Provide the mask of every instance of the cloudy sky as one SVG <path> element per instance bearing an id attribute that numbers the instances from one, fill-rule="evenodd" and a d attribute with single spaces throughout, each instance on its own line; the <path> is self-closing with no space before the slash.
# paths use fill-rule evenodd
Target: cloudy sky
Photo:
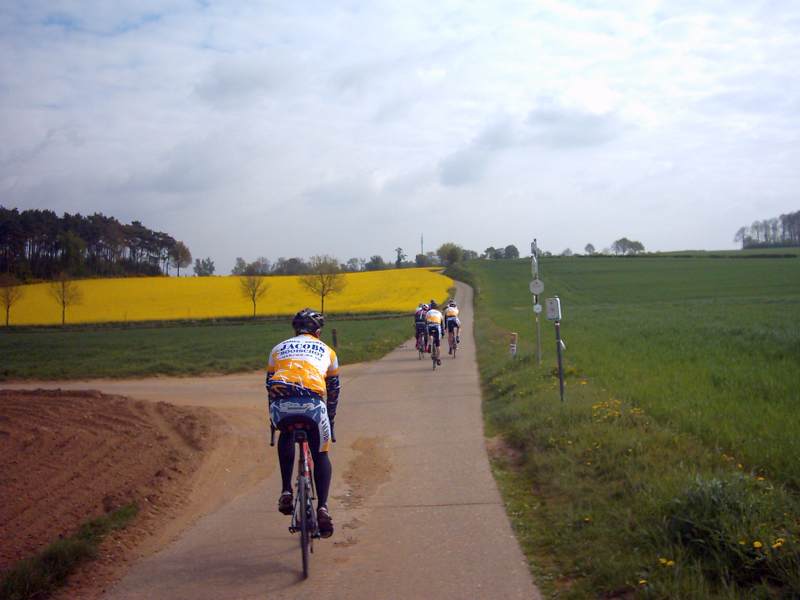
<path id="1" fill-rule="evenodd" d="M 426 251 L 448 240 L 476 250 L 515 243 L 524 253 L 535 236 L 547 251 L 582 250 L 589 241 L 600 249 L 622 236 L 641 241 L 648 250 L 732 248 L 737 227 L 800 208 L 800 3 L 793 0 L 613 0 L 265 2 L 105 0 L 4 0 L 0 9 L 0 205 L 110 215 L 126 222 L 137 220 L 186 242 L 195 257 L 212 256 L 219 272 L 229 272 L 235 257 L 335 255 L 342 260 L 379 254 L 390 260 L 397 245 L 414 255 L 424 232 Z"/>

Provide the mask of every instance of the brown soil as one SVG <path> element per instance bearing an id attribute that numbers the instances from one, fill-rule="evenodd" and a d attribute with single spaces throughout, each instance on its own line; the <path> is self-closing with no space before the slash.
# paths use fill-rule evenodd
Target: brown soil
<path id="1" fill-rule="evenodd" d="M 112 535 L 101 550 L 100 565 L 124 562 L 137 543 L 151 535 L 187 501 L 189 482 L 216 439 L 219 419 L 207 409 L 131 400 L 122 396 L 107 395 L 94 390 L 72 391 L 57 390 L 0 390 L 0 570 L 0 574 L 19 560 L 33 555 L 58 538 L 73 534 L 81 524 L 131 502 L 139 504 L 140 512 L 133 524 L 123 532 Z M 69 586 L 85 584 L 87 575 L 79 573 Z"/>

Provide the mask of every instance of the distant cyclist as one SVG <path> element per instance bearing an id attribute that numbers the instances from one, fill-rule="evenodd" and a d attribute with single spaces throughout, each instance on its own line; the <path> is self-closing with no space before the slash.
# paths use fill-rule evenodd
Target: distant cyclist
<path id="1" fill-rule="evenodd" d="M 320 537 L 330 537 L 335 529 L 327 505 L 333 467 L 328 456 L 340 388 L 338 359 L 335 352 L 318 338 L 325 321 L 323 315 L 307 308 L 298 312 L 291 321 L 296 336 L 280 343 L 270 351 L 266 380 L 269 399 L 270 418 L 275 427 L 281 431 L 277 446 L 282 482 L 282 490 L 277 507 L 282 514 L 291 515 L 293 511 L 293 498 L 291 481 L 295 451 L 292 432 L 285 430 L 287 426 L 300 422 L 309 423 L 308 440 L 314 464 L 314 478 L 318 496 L 317 514 Z"/>
<path id="2" fill-rule="evenodd" d="M 439 354 L 440 343 L 444 333 L 443 326 L 444 322 L 442 313 L 438 309 L 438 304 L 433 300 L 431 300 L 429 309 L 426 314 L 426 325 L 432 353 L 435 353 L 437 365 L 441 365 L 441 360 Z"/>
<path id="3" fill-rule="evenodd" d="M 415 330 L 415 335 L 418 349 L 421 347 L 423 351 L 427 351 L 428 342 L 425 317 L 428 310 L 431 307 L 427 304 L 421 302 L 414 314 Z"/>
<path id="4" fill-rule="evenodd" d="M 456 344 L 460 343 L 460 321 L 458 317 L 459 310 L 455 301 L 451 299 L 448 303 L 443 312 L 445 322 L 445 326 L 448 332 L 454 334 Z M 452 354 L 452 349 L 450 351 Z"/>

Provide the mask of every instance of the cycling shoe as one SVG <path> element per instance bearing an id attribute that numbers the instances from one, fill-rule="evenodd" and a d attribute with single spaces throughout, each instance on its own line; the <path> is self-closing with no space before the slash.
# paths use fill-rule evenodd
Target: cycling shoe
<path id="1" fill-rule="evenodd" d="M 320 536 L 323 538 L 327 538 L 332 536 L 334 531 L 334 527 L 332 519 L 326 507 L 320 507 L 317 512 L 317 519 Z"/>
<path id="2" fill-rule="evenodd" d="M 287 515 L 291 515 L 293 511 L 293 497 L 292 492 L 286 491 L 281 493 L 278 504 L 278 510 L 283 514 Z"/>

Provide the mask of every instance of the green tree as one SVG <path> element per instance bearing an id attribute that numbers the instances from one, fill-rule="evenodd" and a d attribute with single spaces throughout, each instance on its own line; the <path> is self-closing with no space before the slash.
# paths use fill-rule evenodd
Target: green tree
<path id="1" fill-rule="evenodd" d="M 515 245 L 511 244 L 506 246 L 503 252 L 505 259 L 518 259 L 520 255 L 519 256 L 519 251 Z"/>
<path id="2" fill-rule="evenodd" d="M 215 266 L 213 260 L 209 257 L 203 259 L 196 259 L 193 267 L 195 275 L 200 276 L 208 276 L 213 275 L 215 270 Z"/>
<path id="3" fill-rule="evenodd" d="M 169 256 L 170 264 L 177 269 L 177 276 L 180 276 L 180 269 L 188 267 L 192 261 L 192 255 L 187 246 L 181 241 L 177 241 L 172 247 L 169 252 Z"/>
<path id="4" fill-rule="evenodd" d="M 240 278 L 239 282 L 242 295 L 252 302 L 253 306 L 253 318 L 255 318 L 256 314 L 257 301 L 265 295 L 270 286 L 261 276 L 249 275 Z"/>
<path id="5" fill-rule="evenodd" d="M 321 304 L 320 312 L 324 313 L 324 304 L 326 296 L 331 294 L 340 293 L 346 285 L 346 281 L 344 275 L 341 271 L 338 259 L 327 255 L 312 256 L 309 262 L 310 273 L 300 277 L 300 283 L 311 292 L 320 296 Z"/>
<path id="6" fill-rule="evenodd" d="M 65 325 L 66 316 L 66 312 L 69 307 L 79 304 L 83 301 L 83 294 L 76 282 L 68 278 L 66 274 L 62 272 L 56 279 L 49 284 L 49 291 L 53 299 L 61 306 L 62 326 Z"/>
<path id="7" fill-rule="evenodd" d="M 397 256 L 395 264 L 396 268 L 401 268 L 404 260 L 408 257 L 407 256 L 404 252 L 403 254 L 403 248 L 399 247 L 395 249 Z"/>
<path id="8" fill-rule="evenodd" d="M 419 267 L 425 267 L 430 266 L 430 262 L 428 258 L 425 254 L 417 254 L 415 257 L 415 264 Z"/>
<path id="9" fill-rule="evenodd" d="M 590 243 L 589 243 L 585 246 L 584 250 L 587 255 L 594 255 L 596 251 L 594 246 Z"/>
<path id="10" fill-rule="evenodd" d="M 458 245 L 452 242 L 448 242 L 443 244 L 437 249 L 436 253 L 443 265 L 448 266 L 461 261 L 463 257 L 463 249 Z"/>
<path id="11" fill-rule="evenodd" d="M 386 263 L 381 255 L 372 255 L 365 265 L 365 270 L 369 271 L 382 270 L 387 268 Z"/>
<path id="12" fill-rule="evenodd" d="M 2 306 L 5 312 L 5 324 L 8 328 L 10 319 L 10 313 L 12 306 L 20 300 L 24 294 L 23 289 L 19 281 L 13 275 L 7 274 L 0 274 L 0 306 Z"/>

